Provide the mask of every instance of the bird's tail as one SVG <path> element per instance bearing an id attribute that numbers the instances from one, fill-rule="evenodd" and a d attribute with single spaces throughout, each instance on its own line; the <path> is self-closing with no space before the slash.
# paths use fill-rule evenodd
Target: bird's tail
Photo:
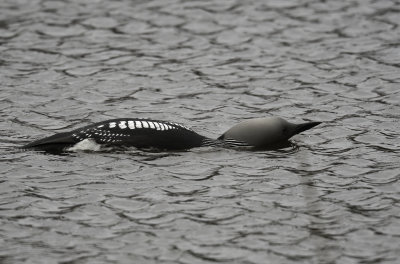
<path id="1" fill-rule="evenodd" d="M 39 149 L 47 151 L 61 151 L 65 149 L 65 148 L 73 145 L 78 142 L 77 140 L 73 138 L 71 133 L 67 132 L 63 133 L 60 133 L 41 139 L 31 142 L 21 147 L 21 148 L 26 149 L 32 148 Z"/>

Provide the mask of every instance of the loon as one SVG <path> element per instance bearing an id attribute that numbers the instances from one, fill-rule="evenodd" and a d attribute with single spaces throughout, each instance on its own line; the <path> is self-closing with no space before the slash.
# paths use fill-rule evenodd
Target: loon
<path id="1" fill-rule="evenodd" d="M 285 142 L 293 136 L 309 129 L 321 123 L 322 122 L 310 122 L 299 124 L 294 124 L 278 117 L 271 117 L 267 118 L 256 118 L 246 120 L 232 127 L 215 140 L 201 135 L 189 128 L 177 123 L 149 119 L 127 118 L 113 119 L 96 123 L 67 132 L 60 133 L 41 139 L 29 143 L 22 147 L 25 149 L 34 148 L 49 151 L 64 151 L 73 150 L 76 145 L 87 142 L 97 144 L 101 146 L 117 146 L 143 148 L 153 148 L 169 150 L 183 150 L 205 146 L 238 147 L 261 148 L 272 148 Z"/>

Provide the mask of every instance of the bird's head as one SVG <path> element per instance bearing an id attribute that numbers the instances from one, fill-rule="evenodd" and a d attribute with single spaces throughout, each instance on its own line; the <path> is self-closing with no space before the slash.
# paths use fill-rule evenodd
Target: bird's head
<path id="1" fill-rule="evenodd" d="M 219 139 L 227 141 L 235 141 L 247 143 L 248 145 L 259 148 L 266 148 L 281 144 L 295 135 L 305 131 L 321 123 L 319 122 L 310 122 L 298 124 L 291 123 L 279 117 L 270 117 L 268 118 L 255 118 L 246 120 L 234 126 L 224 133 Z"/>

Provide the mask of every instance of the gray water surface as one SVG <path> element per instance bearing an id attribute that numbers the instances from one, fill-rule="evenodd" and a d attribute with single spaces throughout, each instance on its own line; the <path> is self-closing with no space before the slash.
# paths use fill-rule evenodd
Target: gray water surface
<path id="1" fill-rule="evenodd" d="M 1 87 L 0 110 L 0 263 L 7 263 L 267 263 L 399 263 L 400 233 L 400 142 L 399 138 L 400 96 L 400 3 L 396 1 L 351 0 L 345 1 L 182 1 L 114 1 L 92 0 L 88 1 L 2 0 L 0 4 L 0 75 Z M 319 121 L 324 123 L 293 138 L 294 147 L 273 151 L 241 151 L 217 148 L 201 148 L 180 152 L 166 152 L 130 150 L 115 152 L 82 152 L 54 155 L 16 149 L 29 141 L 103 120 L 122 117 L 145 117 L 182 123 L 203 135 L 215 138 L 243 119 L 278 115 L 292 122 Z"/>

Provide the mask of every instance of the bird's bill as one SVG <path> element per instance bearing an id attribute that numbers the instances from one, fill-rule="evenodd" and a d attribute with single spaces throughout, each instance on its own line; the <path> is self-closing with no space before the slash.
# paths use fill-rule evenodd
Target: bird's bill
<path id="1" fill-rule="evenodd" d="M 310 129 L 322 123 L 320 122 L 307 122 L 309 123 L 305 123 L 296 125 L 295 132 L 294 134 L 298 134 L 305 131 Z"/>

